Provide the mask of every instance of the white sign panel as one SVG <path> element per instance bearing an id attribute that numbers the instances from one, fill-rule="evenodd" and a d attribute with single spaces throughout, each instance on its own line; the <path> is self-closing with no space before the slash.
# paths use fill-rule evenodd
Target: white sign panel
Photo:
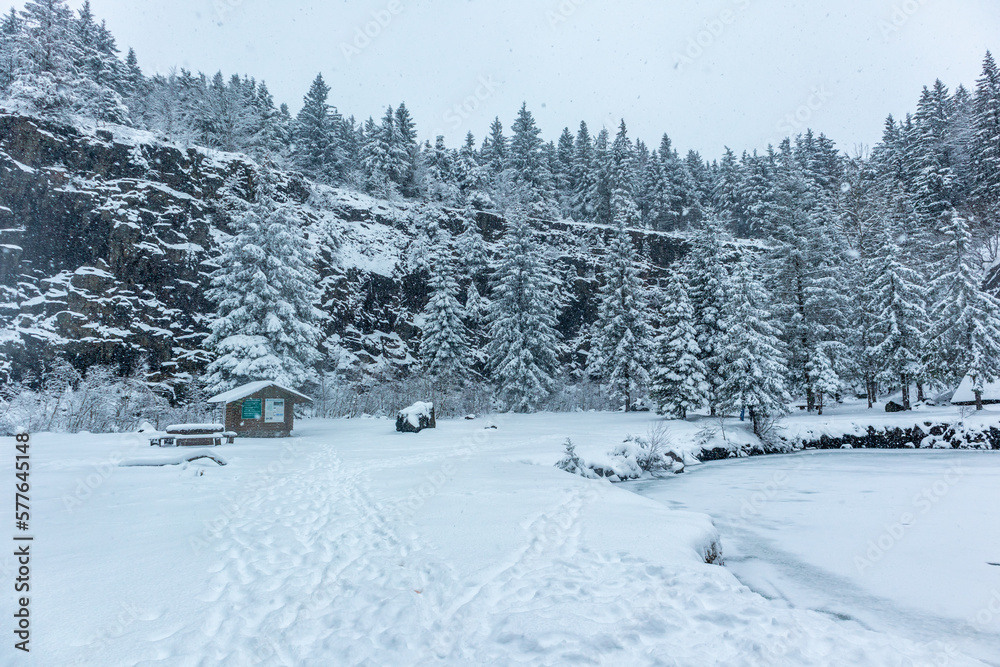
<path id="1" fill-rule="evenodd" d="M 264 423 L 280 423 L 284 422 L 285 416 L 285 403 L 284 399 L 277 399 L 265 398 Z"/>

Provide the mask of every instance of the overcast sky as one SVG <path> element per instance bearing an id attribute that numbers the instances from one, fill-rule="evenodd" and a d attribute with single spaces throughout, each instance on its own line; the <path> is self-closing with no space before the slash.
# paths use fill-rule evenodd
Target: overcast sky
<path id="1" fill-rule="evenodd" d="M 302 0 L 91 0 L 95 15 L 106 20 L 122 48 L 134 47 L 145 72 L 165 72 L 174 65 L 207 72 L 245 73 L 266 81 L 277 102 L 287 102 L 294 113 L 315 74 L 321 71 L 332 89 L 330 103 L 362 120 L 404 100 L 413 113 L 422 140 L 442 133 L 454 147 L 470 129 L 480 142 L 494 115 L 508 128 L 523 100 L 534 114 L 546 139 L 556 139 L 562 128 L 586 120 L 593 133 L 603 125 L 613 130 L 624 116 L 631 136 L 655 145 L 666 131 L 682 152 L 692 148 L 716 159 L 727 145 L 738 151 L 761 148 L 809 125 L 829 135 L 843 151 L 878 141 L 885 116 L 913 111 L 922 86 L 940 78 L 952 89 L 960 83 L 973 88 L 986 49 L 1000 50 L 1000 3 L 995 0 L 713 0 L 702 2 L 671 0 L 359 0 L 322 2 Z"/>

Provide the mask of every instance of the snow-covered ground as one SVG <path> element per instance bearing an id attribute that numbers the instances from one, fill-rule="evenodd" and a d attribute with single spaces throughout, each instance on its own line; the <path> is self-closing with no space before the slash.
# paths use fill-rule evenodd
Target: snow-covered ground
<path id="1" fill-rule="evenodd" d="M 301 421 L 293 439 L 241 440 L 214 449 L 229 465 L 206 460 L 159 467 L 116 464 L 146 458 L 175 464 L 177 451 L 150 448 L 139 435 L 34 434 L 31 447 L 33 534 L 31 665 L 398 665 L 425 664 L 899 665 L 976 665 L 943 642 L 952 633 L 873 632 L 825 613 L 796 609 L 748 590 L 727 568 L 703 562 L 718 534 L 707 515 L 673 509 L 606 481 L 582 479 L 553 468 L 568 435 L 584 456 L 597 457 L 630 433 L 644 433 L 654 416 L 638 414 L 545 414 L 441 421 L 437 429 L 415 434 L 396 434 L 391 420 Z M 963 518 L 968 532 L 950 526 L 944 534 L 971 544 L 951 569 L 982 560 L 976 536 L 989 525 L 977 515 Z M 917 547 L 919 529 L 945 524 L 946 503 L 972 487 L 958 486 L 898 544 L 898 554 Z M 860 500 L 846 495 L 844 509 L 865 534 L 888 510 Z M 659 482 L 666 489 L 708 478 L 716 466 Z M 980 487 L 980 507 L 996 506 L 995 487 Z M 926 587 L 945 581 L 937 562 L 925 572 Z M 12 453 L 0 465 L 4 479 L 14 480 Z M 747 554 L 744 543 L 733 545 L 736 566 L 742 567 Z M 0 556 L 4 581 L 12 577 L 13 559 Z M 3 614 L 11 620 L 12 595 L 3 596 Z M 885 559 L 873 568 L 873 579 L 887 570 Z M 9 640 L 3 648 L 4 663 L 13 652 Z M 8 437 L 2 451 L 15 451 Z M 967 605 L 965 591 L 954 604 Z M 820 488 L 837 484 L 831 475 Z"/>
<path id="2" fill-rule="evenodd" d="M 832 450 L 711 462 L 664 481 L 630 483 L 626 486 L 675 508 L 707 512 L 715 518 L 726 554 L 727 566 L 744 584 L 786 606 L 819 610 L 842 619 L 853 619 L 850 625 L 890 632 L 921 641 L 936 639 L 993 664 L 1000 664 L 1000 452 L 940 450 L 896 451 L 866 450 L 844 451 Z"/>

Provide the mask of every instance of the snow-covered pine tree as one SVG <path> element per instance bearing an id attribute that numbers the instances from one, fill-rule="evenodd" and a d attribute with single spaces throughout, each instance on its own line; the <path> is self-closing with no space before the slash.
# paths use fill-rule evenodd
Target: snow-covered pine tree
<path id="1" fill-rule="evenodd" d="M 708 386 L 708 400 L 712 414 L 716 414 L 718 389 L 722 381 L 721 362 L 719 343 L 723 330 L 723 310 L 728 298 L 728 275 L 723 256 L 721 242 L 724 236 L 718 222 L 713 218 L 707 218 L 695 232 L 691 240 L 691 250 L 683 262 L 682 268 L 695 315 L 695 326 L 699 351 L 699 359 L 705 367 Z"/>
<path id="2" fill-rule="evenodd" d="M 929 364 L 939 379 L 953 383 L 967 374 L 972 380 L 977 409 L 982 409 L 982 392 L 984 385 L 1000 378 L 1000 300 L 981 289 L 982 272 L 978 267 L 967 220 L 956 211 L 952 211 L 943 232 L 945 238 L 941 254 L 944 258 L 940 273 L 932 284 L 935 303 L 931 315 Z"/>
<path id="3" fill-rule="evenodd" d="M 789 373 L 790 389 L 805 397 L 810 412 L 816 406 L 812 380 L 815 376 L 807 368 L 816 361 L 820 344 L 840 343 L 847 328 L 846 304 L 837 267 L 843 263 L 839 257 L 844 245 L 838 241 L 836 229 L 824 222 L 832 217 L 821 189 L 810 177 L 793 153 L 790 142 L 785 140 L 776 158 L 776 174 L 768 200 L 766 228 L 772 231 L 772 248 L 767 255 L 768 282 L 775 301 L 774 314 L 783 333 Z"/>
<path id="4" fill-rule="evenodd" d="M 820 343 L 815 349 L 808 365 L 808 371 L 815 398 L 817 414 L 822 416 L 824 407 L 825 397 L 836 397 L 842 392 L 843 383 L 836 367 L 842 365 L 838 357 L 843 348 L 831 343 Z"/>
<path id="5" fill-rule="evenodd" d="M 464 212 L 463 229 L 456 240 L 458 250 L 462 265 L 469 277 L 475 280 L 489 267 L 489 256 L 485 241 L 480 233 L 475 211 L 468 209 Z"/>
<path id="6" fill-rule="evenodd" d="M 955 161 L 948 134 L 952 111 L 948 88 L 938 79 L 932 88 L 924 88 L 914 116 L 912 128 L 907 134 L 911 144 L 907 152 L 908 162 L 907 168 L 913 178 L 911 188 L 925 231 L 936 229 L 941 221 L 955 204 L 956 185 Z"/>
<path id="7" fill-rule="evenodd" d="M 485 177 L 483 168 L 479 165 L 474 136 L 470 130 L 466 136 L 463 146 L 459 149 L 455 167 L 456 175 L 464 200 L 470 204 L 483 195 L 481 193 L 485 186 Z"/>
<path id="8" fill-rule="evenodd" d="M 438 243 L 432 253 L 429 285 L 431 294 L 423 313 L 420 343 L 420 357 L 423 369 L 437 390 L 446 391 L 464 379 L 468 373 L 471 355 L 467 329 L 462 321 L 466 311 L 458 300 L 459 286 L 456 280 L 450 250 L 446 244 Z"/>
<path id="9" fill-rule="evenodd" d="M 509 153 L 509 168 L 513 170 L 516 179 L 527 184 L 529 188 L 538 190 L 540 185 L 539 179 L 542 172 L 540 152 L 543 143 L 540 137 L 541 131 L 537 126 L 532 114 L 526 107 L 526 103 L 523 103 L 512 126 L 512 134 Z"/>
<path id="10" fill-rule="evenodd" d="M 526 104 L 523 103 L 511 128 L 512 134 L 509 146 L 507 166 L 511 186 L 516 190 L 518 200 L 527 205 L 530 214 L 537 217 L 556 217 L 558 209 L 553 188 L 549 161 L 546 157 L 545 145 L 540 136 L 541 132 Z"/>
<path id="11" fill-rule="evenodd" d="M 683 211 L 682 180 L 683 167 L 672 148 L 669 136 L 664 133 L 658 150 L 652 152 L 640 179 L 649 194 L 648 226 L 656 230 L 671 231 L 679 229 Z"/>
<path id="12" fill-rule="evenodd" d="M 490 126 L 490 133 L 484 140 L 481 152 L 482 164 L 486 171 L 489 179 L 495 179 L 507 168 L 508 154 L 508 140 L 504 135 L 502 122 L 496 117 Z"/>
<path id="13" fill-rule="evenodd" d="M 314 364 L 321 358 L 317 345 L 321 337 L 319 325 L 326 315 L 313 305 L 319 302 L 318 278 L 314 269 L 315 250 L 305 236 L 290 207 L 281 202 L 269 174 L 248 170 L 228 181 L 226 203 L 232 212 L 232 236 L 221 243 L 221 250 L 207 295 L 217 306 L 217 317 L 211 324 L 211 333 L 204 343 L 215 359 L 207 366 L 204 382 L 208 391 L 223 391 L 243 383 L 258 380 L 272 380 L 289 387 L 299 387 L 315 378 Z"/>
<path id="14" fill-rule="evenodd" d="M 438 135 L 432 147 L 428 141 L 421 153 L 421 165 L 424 176 L 426 195 L 429 200 L 439 202 L 449 206 L 454 206 L 459 203 L 461 196 L 452 152 L 446 148 L 443 135 Z"/>
<path id="15" fill-rule="evenodd" d="M 129 109 L 125 106 L 122 95 L 126 88 L 126 70 L 118 55 L 118 50 L 114 37 L 103 23 L 96 24 L 91 10 L 89 0 L 85 0 L 74 23 L 74 30 L 78 51 L 76 64 L 81 76 L 73 93 L 77 100 L 77 112 L 102 121 L 123 124 L 130 124 Z"/>
<path id="16" fill-rule="evenodd" d="M 406 181 L 410 172 L 411 164 L 411 157 L 407 147 L 407 139 L 403 137 L 397 124 L 397 119 L 391 107 L 388 107 L 381 123 L 377 126 L 371 118 L 365 125 L 365 140 L 362 150 L 362 167 L 365 174 L 367 190 L 376 196 L 392 197 Z"/>
<path id="17" fill-rule="evenodd" d="M 628 228 L 636 226 L 641 219 L 635 197 L 635 150 L 627 134 L 627 129 L 623 119 L 611 148 L 609 166 L 609 183 L 610 193 L 611 223 L 620 228 Z"/>
<path id="18" fill-rule="evenodd" d="M 446 232 L 440 228 L 441 210 L 435 207 L 427 206 L 418 212 L 413 219 L 414 234 L 406 255 L 406 266 L 411 273 L 423 273 L 429 278 L 431 273 L 434 253 L 446 243 L 443 237 Z"/>
<path id="19" fill-rule="evenodd" d="M 595 186 L 594 177 L 592 170 L 594 146 L 587 125 L 582 121 L 574 141 L 574 149 L 572 167 L 572 174 L 573 190 L 571 194 L 571 217 L 578 221 L 586 221 L 592 219 L 593 213 L 591 206 L 590 193 Z"/>
<path id="20" fill-rule="evenodd" d="M 633 200 L 628 198 L 624 186 L 615 187 L 616 194 L 614 198 L 617 225 L 613 232 L 606 259 L 604 283 L 600 289 L 598 318 L 593 327 L 591 358 L 588 371 L 611 386 L 622 395 L 626 411 L 630 410 L 633 397 L 649 380 L 648 368 L 650 359 L 650 333 L 643 282 L 636 267 L 636 253 L 629 230 L 625 226 L 626 220 L 637 220 L 637 212 Z M 615 170 L 625 173 L 624 166 Z"/>
<path id="21" fill-rule="evenodd" d="M 765 435 L 766 424 L 770 419 L 786 414 L 790 398 L 785 387 L 786 370 L 779 331 L 771 314 L 764 306 L 770 300 L 762 285 L 750 272 L 743 258 L 733 268 L 728 298 L 723 314 L 722 332 L 718 343 L 722 381 L 718 389 L 719 404 L 723 410 L 733 412 L 748 411 L 755 432 L 759 437 Z"/>
<path id="22" fill-rule="evenodd" d="M 23 27 L 23 23 L 16 10 L 12 7 L 9 12 L 0 19 L 0 95 L 8 95 L 19 68 L 20 33 Z"/>
<path id="23" fill-rule="evenodd" d="M 370 116 L 364 124 L 364 137 L 360 152 L 361 166 L 366 191 L 377 196 L 386 197 L 393 197 L 397 191 L 392 176 L 392 160 L 390 148 L 380 128 Z"/>
<path id="24" fill-rule="evenodd" d="M 991 53 L 987 51 L 983 64 L 982 76 L 978 79 L 974 98 L 973 115 L 973 134 L 971 149 L 971 156 L 974 185 L 973 193 L 978 209 L 989 221 L 994 229 L 1000 224 L 1000 71 Z"/>
<path id="25" fill-rule="evenodd" d="M 402 192 L 405 196 L 415 196 L 416 192 L 416 175 L 418 148 L 415 124 L 405 102 L 401 102 L 394 112 L 393 133 L 393 139 L 396 143 L 394 153 L 397 163 L 396 170 L 396 178 Z M 447 150 L 441 142 L 441 148 Z"/>
<path id="26" fill-rule="evenodd" d="M 572 217 L 572 199 L 575 188 L 574 175 L 574 158 L 575 152 L 573 135 L 567 126 L 565 127 L 559 138 L 556 150 L 556 160 L 553 172 L 553 184 L 562 217 L 567 218 Z"/>
<path id="27" fill-rule="evenodd" d="M 484 320 L 488 313 L 489 301 L 481 295 L 474 281 L 470 281 L 466 291 L 465 314 L 466 320 L 474 327 L 478 325 Z"/>
<path id="28" fill-rule="evenodd" d="M 294 125 L 294 140 L 295 144 L 294 159 L 298 167 L 315 178 L 322 180 L 335 180 L 343 157 L 335 127 L 337 116 L 335 110 L 327 103 L 330 90 L 321 73 L 316 76 L 303 100 L 303 106 L 296 117 Z"/>
<path id="29" fill-rule="evenodd" d="M 656 342 L 656 358 L 651 380 L 651 397 L 657 402 L 660 413 L 684 419 L 690 411 L 699 409 L 707 403 L 709 387 L 707 382 L 705 365 L 699 358 L 700 353 L 695 326 L 695 314 L 684 281 L 684 274 L 678 270 L 671 277 L 666 288 L 665 303 L 662 313 L 663 329 Z"/>
<path id="30" fill-rule="evenodd" d="M 10 89 L 10 97 L 24 101 L 42 113 L 59 115 L 75 111 L 80 105 L 75 93 L 83 77 L 78 65 L 83 55 L 74 26 L 72 11 L 67 6 L 65 0 L 29 0 L 25 5 L 22 15 L 22 24 L 18 33 L 18 64 Z"/>
<path id="31" fill-rule="evenodd" d="M 559 336 L 556 327 L 560 300 L 557 296 L 557 281 L 536 235 L 527 223 L 523 211 L 515 209 L 508 214 L 508 225 L 501 247 L 501 254 L 493 275 L 492 299 L 489 309 L 489 342 L 487 346 L 488 366 L 501 398 L 510 409 L 520 412 L 532 412 L 553 390 L 558 369 Z"/>
<path id="32" fill-rule="evenodd" d="M 726 147 L 723 156 L 718 165 L 718 170 L 712 187 L 712 201 L 716 214 L 726 230 L 735 235 L 745 230 L 742 224 L 743 218 L 743 200 L 740 195 L 742 187 L 742 171 L 734 153 L 730 148 Z"/>
<path id="33" fill-rule="evenodd" d="M 602 224 L 611 224 L 613 216 L 611 209 L 611 188 L 609 134 L 606 128 L 602 128 L 595 138 L 589 168 L 589 173 L 585 181 L 587 189 L 583 194 L 584 207 L 589 212 L 590 216 L 586 221 Z"/>
<path id="34" fill-rule="evenodd" d="M 926 306 L 928 295 L 925 278 L 902 261 L 903 253 L 898 242 L 898 233 L 887 220 L 881 232 L 872 260 L 875 269 L 870 289 L 872 297 L 871 310 L 874 316 L 870 343 L 871 349 L 867 352 L 879 365 L 883 378 L 894 384 L 898 383 L 902 390 L 903 409 L 910 409 L 910 388 L 912 383 L 922 379 L 923 373 L 921 362 L 924 352 L 924 337 L 928 326 Z"/>

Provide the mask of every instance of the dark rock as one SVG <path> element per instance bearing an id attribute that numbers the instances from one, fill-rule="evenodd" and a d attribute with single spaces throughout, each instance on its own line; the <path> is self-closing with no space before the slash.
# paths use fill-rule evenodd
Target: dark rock
<path id="1" fill-rule="evenodd" d="M 888 401 L 885 406 L 885 412 L 890 413 L 895 413 L 904 411 L 906 409 L 900 404 L 892 401 Z"/>
<path id="2" fill-rule="evenodd" d="M 396 422 L 396 431 L 417 433 L 426 428 L 436 428 L 435 410 L 432 403 L 426 402 L 418 402 L 398 412 Z"/>

